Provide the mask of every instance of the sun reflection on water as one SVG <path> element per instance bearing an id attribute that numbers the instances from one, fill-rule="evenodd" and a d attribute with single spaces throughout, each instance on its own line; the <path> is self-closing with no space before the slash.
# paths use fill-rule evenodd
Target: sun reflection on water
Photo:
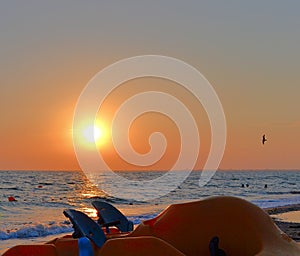
<path id="1" fill-rule="evenodd" d="M 81 208 L 81 211 L 87 214 L 90 218 L 97 219 L 98 215 L 97 214 L 97 210 L 93 208 L 86 207 L 82 207 L 84 208 Z"/>

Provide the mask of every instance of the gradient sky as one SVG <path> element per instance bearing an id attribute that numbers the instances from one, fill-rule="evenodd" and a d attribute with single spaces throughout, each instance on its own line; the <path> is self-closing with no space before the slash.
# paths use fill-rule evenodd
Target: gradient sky
<path id="1" fill-rule="evenodd" d="M 226 116 L 228 132 L 226 149 L 220 169 L 300 169 L 300 83 L 299 69 L 300 51 L 300 1 L 200 1 L 165 1 L 157 5 L 152 1 L 99 1 L 1 1 L 0 6 L 0 121 L 0 169 L 45 169 L 70 170 L 79 168 L 73 149 L 71 133 L 73 113 L 76 102 L 81 92 L 87 83 L 98 71 L 120 59 L 137 55 L 152 54 L 165 55 L 180 59 L 194 66 L 210 81 L 222 102 Z M 157 128 L 166 132 L 171 130 L 170 141 L 178 135 L 168 120 L 162 121 L 160 116 L 151 116 L 145 123 L 159 123 L 161 127 L 151 127 L 144 133 L 148 133 Z M 168 168 L 170 164 L 177 156 L 178 144 L 172 142 L 166 156 L 167 160 L 154 168 Z M 202 130 L 204 134 L 201 156 L 204 159 L 209 149 L 208 122 Z M 163 81 L 139 81 L 144 90 L 152 87 L 167 88 Z M 129 167 L 113 160 L 118 158 L 110 156 L 111 147 L 101 149 L 114 164 L 113 168 L 120 169 Z M 143 130 L 143 125 L 137 124 L 136 133 L 133 126 L 132 140 L 144 135 L 137 132 Z M 264 132 L 268 139 L 267 144 L 262 146 L 260 140 Z M 199 114 L 198 121 L 199 125 L 206 122 L 203 116 Z M 135 145 L 142 152 L 145 148 L 139 148 L 142 139 Z M 197 114 L 198 108 L 191 105 L 191 109 Z M 120 95 L 126 95 L 126 87 Z M 201 167 L 202 159 L 195 168 Z M 174 94 L 179 92 L 176 88 Z"/>

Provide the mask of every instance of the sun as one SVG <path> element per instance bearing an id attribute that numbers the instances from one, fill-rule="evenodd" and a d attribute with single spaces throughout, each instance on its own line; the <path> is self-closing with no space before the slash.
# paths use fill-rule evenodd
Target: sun
<path id="1" fill-rule="evenodd" d="M 96 147 L 95 146 L 99 149 L 101 148 L 103 149 L 109 143 L 111 138 L 110 133 L 109 127 L 106 123 L 97 120 L 97 121 L 93 122 L 83 121 L 82 124 L 78 127 L 74 129 L 74 127 L 72 130 L 73 140 L 73 144 L 75 139 L 77 145 L 87 150 L 92 150 Z"/>
<path id="2" fill-rule="evenodd" d="M 95 145 L 98 147 L 102 147 L 106 145 L 109 140 L 109 134 L 108 129 L 104 124 L 104 123 L 97 122 L 93 124 L 88 124 L 84 126 L 81 130 L 80 140 L 82 145 L 88 148 L 93 147 L 91 146 Z"/>
<path id="3" fill-rule="evenodd" d="M 99 126 L 95 125 L 91 125 L 89 126 L 88 126 L 83 129 L 83 133 L 82 133 L 84 138 L 86 142 L 91 143 L 95 143 L 97 144 L 103 135 L 103 131 L 101 130 Z"/>

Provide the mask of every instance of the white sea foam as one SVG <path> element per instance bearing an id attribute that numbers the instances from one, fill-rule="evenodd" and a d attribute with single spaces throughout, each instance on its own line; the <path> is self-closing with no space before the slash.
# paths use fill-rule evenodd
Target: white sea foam
<path id="1" fill-rule="evenodd" d="M 0 240 L 5 240 L 19 238 L 27 238 L 40 237 L 57 234 L 72 232 L 73 228 L 68 224 L 65 222 L 60 223 L 52 222 L 49 224 L 41 224 L 39 223 L 35 224 L 25 225 L 21 228 L 13 230 L 0 230 Z"/>
<path id="2" fill-rule="evenodd" d="M 293 197 L 285 198 L 271 199 L 267 199 L 254 200 L 251 202 L 257 205 L 262 208 L 268 208 L 282 206 L 297 204 L 300 204 L 300 196 L 294 196 Z"/>

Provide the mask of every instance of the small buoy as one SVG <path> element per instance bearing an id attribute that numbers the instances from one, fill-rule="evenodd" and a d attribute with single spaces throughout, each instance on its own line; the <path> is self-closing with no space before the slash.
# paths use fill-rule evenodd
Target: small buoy
<path id="1" fill-rule="evenodd" d="M 245 187 L 243 183 L 241 186 L 243 189 Z"/>
<path id="2" fill-rule="evenodd" d="M 8 197 L 8 201 L 12 202 L 13 201 L 17 201 L 13 196 L 9 196 L 11 197 Z"/>
<path id="3" fill-rule="evenodd" d="M 249 187 L 249 184 L 246 184 L 246 187 Z"/>
<path id="4" fill-rule="evenodd" d="M 38 185 L 38 188 L 42 188 L 43 186 L 42 185 Z"/>
<path id="5" fill-rule="evenodd" d="M 265 184 L 264 188 L 267 188 L 267 184 Z"/>

